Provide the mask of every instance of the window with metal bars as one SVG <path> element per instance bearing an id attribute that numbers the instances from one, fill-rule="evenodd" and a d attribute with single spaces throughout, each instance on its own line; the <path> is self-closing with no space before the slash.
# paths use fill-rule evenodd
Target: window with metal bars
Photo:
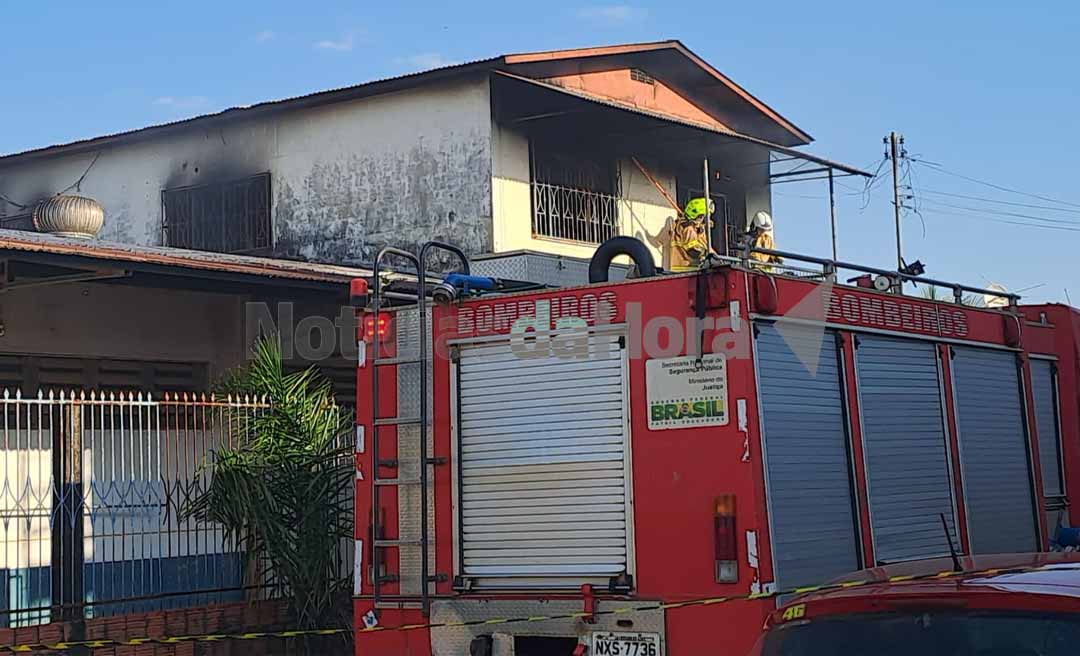
<path id="1" fill-rule="evenodd" d="M 189 392 L 207 390 L 209 383 L 208 366 L 204 363 L 124 360 L 38 355 L 0 354 L 0 393 L 6 389 L 11 395 L 20 389 L 24 395 L 35 395 L 40 391 L 82 389 L 110 392 L 149 392 L 158 395 L 167 392 Z"/>
<path id="2" fill-rule="evenodd" d="M 169 189 L 162 191 L 164 241 L 167 246 L 217 252 L 254 254 L 269 253 L 272 246 L 270 179 L 269 172 L 252 177 L 220 183 Z"/>
<path id="3" fill-rule="evenodd" d="M 535 236 L 554 238 L 589 243 L 599 243 L 619 234 L 618 202 L 619 186 L 615 158 L 601 153 L 554 148 L 532 142 L 532 231 Z"/>

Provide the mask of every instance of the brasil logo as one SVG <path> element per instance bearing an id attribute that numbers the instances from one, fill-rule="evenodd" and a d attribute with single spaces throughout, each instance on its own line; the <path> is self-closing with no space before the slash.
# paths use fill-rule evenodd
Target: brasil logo
<path id="1" fill-rule="evenodd" d="M 707 400 L 658 402 L 650 405 L 650 419 L 655 422 L 685 419 L 702 419 L 725 416 L 725 404 L 723 399 L 717 398 Z"/>

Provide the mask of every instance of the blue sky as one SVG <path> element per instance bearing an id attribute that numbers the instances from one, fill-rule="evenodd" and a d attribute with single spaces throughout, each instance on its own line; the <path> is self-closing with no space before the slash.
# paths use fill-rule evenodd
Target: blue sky
<path id="1" fill-rule="evenodd" d="M 915 165 L 912 180 L 922 214 L 904 220 L 905 256 L 926 262 L 929 275 L 981 285 L 993 281 L 1024 292 L 1026 299 L 1064 301 L 1066 288 L 1080 306 L 1080 281 L 1075 254 L 1080 242 L 1080 199 L 1076 160 L 1080 137 L 1080 86 L 1077 82 L 1080 5 L 1064 0 L 1029 3 L 995 1 L 874 3 L 860 2 L 596 2 L 492 3 L 207 2 L 192 0 L 179 4 L 137 2 L 4 2 L 4 37 L 0 42 L 0 152 L 11 152 L 431 67 L 510 52 L 676 38 L 816 137 L 812 152 L 874 170 L 882 156 L 882 137 L 893 129 L 905 133 L 910 154 L 941 166 Z M 886 180 L 871 192 L 868 206 L 851 178 L 839 190 L 840 258 L 889 268 L 895 261 L 890 190 Z M 826 190 L 823 182 L 777 185 L 774 212 L 780 248 L 827 255 L 829 248 Z M 940 169 L 1049 199 L 1007 193 L 945 173 Z"/>

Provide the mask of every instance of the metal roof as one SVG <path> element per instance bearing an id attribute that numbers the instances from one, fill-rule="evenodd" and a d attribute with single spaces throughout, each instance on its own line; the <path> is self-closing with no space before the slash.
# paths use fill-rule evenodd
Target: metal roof
<path id="1" fill-rule="evenodd" d="M 607 107 L 653 119 L 725 136 L 737 140 L 758 145 L 774 152 L 781 153 L 809 161 L 850 174 L 872 178 L 872 174 L 857 168 L 795 149 L 721 127 L 678 118 L 607 98 L 601 97 L 579 90 L 565 87 L 503 71 L 496 71 L 496 75 L 503 78 L 579 99 Z"/>
<path id="2" fill-rule="evenodd" d="M 159 134 L 184 128 L 196 123 L 247 119 L 273 112 L 317 106 L 386 93 L 457 76 L 509 68 L 534 66 L 552 62 L 664 51 L 678 52 L 712 80 L 730 91 L 799 140 L 808 143 L 812 137 L 715 69 L 676 40 L 662 41 L 531 53 L 509 54 L 369 81 L 364 83 L 245 106 L 228 108 L 221 111 L 104 135 L 0 155 L 0 166 L 14 160 L 49 155 L 59 151 L 70 153 L 87 151 L 121 141 L 149 138 Z"/>
<path id="3" fill-rule="evenodd" d="M 163 266 L 194 272 L 213 272 L 299 281 L 338 284 L 346 284 L 352 279 L 372 276 L 372 270 L 335 265 L 190 250 L 167 247 L 141 246 L 96 240 L 82 240 L 24 231 L 0 230 L 0 250 L 86 258 L 113 262 Z"/>
<path id="4" fill-rule="evenodd" d="M 11 159 L 50 154 L 58 150 L 78 152 L 107 145 L 116 141 L 138 138 L 147 138 L 157 134 L 183 128 L 195 123 L 252 118 L 261 114 L 284 110 L 317 106 L 385 93 L 426 82 L 486 69 L 504 59 L 500 56 L 369 81 L 364 83 L 248 105 L 228 108 L 223 110 L 174 121 L 151 125 L 99 136 L 35 148 L 19 152 L 0 155 L 0 165 Z"/>

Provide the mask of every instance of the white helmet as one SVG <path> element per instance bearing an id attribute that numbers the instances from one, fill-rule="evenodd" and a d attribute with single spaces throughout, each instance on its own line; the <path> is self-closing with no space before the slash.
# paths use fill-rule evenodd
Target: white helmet
<path id="1" fill-rule="evenodd" d="M 773 228 L 772 219 L 768 212 L 764 211 L 758 211 L 754 216 L 751 223 L 751 228 L 759 228 L 765 231 L 771 231 Z"/>

